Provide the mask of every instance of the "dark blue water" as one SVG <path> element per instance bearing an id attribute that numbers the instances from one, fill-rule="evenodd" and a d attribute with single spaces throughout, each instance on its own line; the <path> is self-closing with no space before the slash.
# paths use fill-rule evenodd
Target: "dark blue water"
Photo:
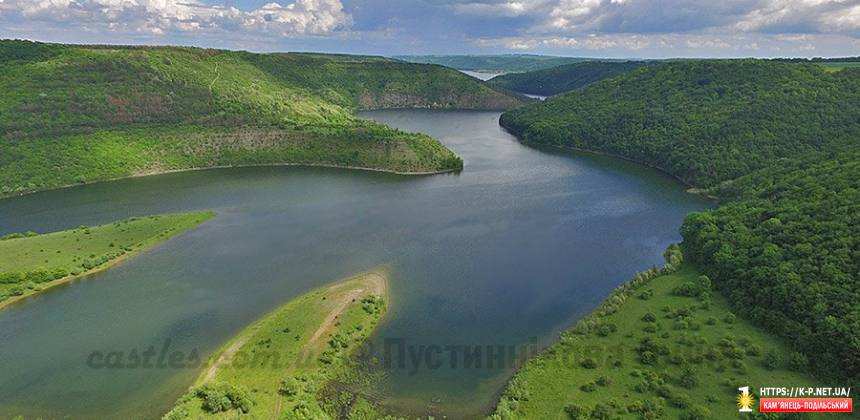
<path id="1" fill-rule="evenodd" d="M 179 173 L 77 187 L 0 201 L 0 233 L 27 230 L 47 231 L 147 214 L 213 208 L 219 215 L 197 229 L 88 280 L 52 290 L 0 313 L 0 417 L 13 414 L 84 417 L 159 417 L 199 374 L 194 369 L 93 369 L 85 365 L 91 351 L 143 349 L 153 345 L 208 354 L 250 322 L 283 302 L 316 286 L 386 263 L 393 267 L 391 312 L 373 340 L 379 350 L 392 338 L 411 345 L 502 345 L 549 341 L 561 329 L 592 309 L 609 291 L 637 271 L 660 263 L 664 247 L 679 240 L 678 228 L 685 214 L 709 205 L 664 175 L 629 163 L 602 157 L 554 153 L 523 146 L 497 126 L 499 113 L 466 112 L 382 111 L 364 115 L 407 130 L 430 133 L 464 158 L 466 168 L 461 174 L 415 177 L 314 168 L 248 168 Z M 452 368 L 446 365 L 435 370 L 425 366 L 390 369 L 376 396 L 388 406 L 412 413 L 441 413 L 456 417 L 483 414 L 514 368 Z"/>

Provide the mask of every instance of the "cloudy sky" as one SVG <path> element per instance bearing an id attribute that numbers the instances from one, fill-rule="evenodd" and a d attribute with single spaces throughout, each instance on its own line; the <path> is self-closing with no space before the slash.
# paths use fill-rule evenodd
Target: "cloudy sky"
<path id="1" fill-rule="evenodd" d="M 534 53 L 597 57 L 640 57 L 837 56 L 860 55 L 860 0 L 414 0 L 0 0 L 0 38 L 22 38 L 45 41 L 84 43 L 177 44 L 263 51 L 291 51 L 304 50 L 380 54 Z"/>

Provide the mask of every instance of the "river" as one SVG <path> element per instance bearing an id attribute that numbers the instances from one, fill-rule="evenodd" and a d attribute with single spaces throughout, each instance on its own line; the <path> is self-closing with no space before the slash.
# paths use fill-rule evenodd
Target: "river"
<path id="1" fill-rule="evenodd" d="M 0 417 L 16 414 L 82 418 L 159 417 L 199 374 L 195 369 L 93 369 L 85 361 L 92 351 L 142 351 L 151 346 L 209 354 L 246 325 L 287 300 L 314 287 L 386 263 L 393 268 L 391 309 L 373 339 L 378 349 L 396 339 L 414 349 L 421 345 L 500 346 L 550 342 L 557 333 L 596 306 L 613 288 L 641 269 L 661 264 L 664 247 L 679 240 L 678 228 L 685 214 L 710 205 L 667 176 L 647 168 L 606 157 L 540 150 L 522 145 L 498 126 L 498 112 L 373 111 L 362 115 L 406 130 L 426 132 L 464 158 L 465 170 L 460 174 L 414 177 L 334 169 L 282 167 L 219 169 L 136 178 L 39 193 L 0 201 L 0 233 L 28 230 L 46 231 L 107 222 L 136 215 L 213 208 L 218 216 L 197 229 L 94 277 L 49 291 L 0 312 Z M 460 417 L 485 414 L 514 367 L 393 366 L 379 390 L 379 399 L 388 406 L 414 414 L 432 413 Z"/>

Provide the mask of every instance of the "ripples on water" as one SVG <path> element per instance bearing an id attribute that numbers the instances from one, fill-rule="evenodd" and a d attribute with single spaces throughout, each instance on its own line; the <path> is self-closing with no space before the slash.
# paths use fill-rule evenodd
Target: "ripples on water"
<path id="1" fill-rule="evenodd" d="M 664 246 L 679 239 L 678 228 L 685 214 L 708 205 L 671 180 L 648 169 L 602 157 L 564 155 L 525 147 L 497 126 L 499 113 L 475 112 L 381 111 L 363 115 L 404 129 L 430 133 L 464 158 L 465 170 L 460 174 L 414 177 L 313 168 L 248 168 L 179 173 L 90 185 L 0 201 L 0 233 L 25 230 L 48 231 L 154 213 L 213 208 L 219 215 L 199 228 L 91 279 L 53 290 L 0 313 L 0 413 L 83 417 L 160 416 L 197 375 L 197 371 L 168 369 L 100 370 L 86 368 L 86 357 L 92 350 L 129 350 L 170 343 L 171 348 L 208 354 L 246 325 L 283 302 L 314 287 L 387 262 L 393 266 L 391 311 L 373 340 L 380 348 L 386 339 L 397 338 L 414 345 L 500 345 L 528 343 L 533 336 L 543 343 L 595 306 L 610 290 L 637 271 L 659 263 Z M 484 413 L 511 373 L 511 369 L 393 369 L 382 391 L 384 400 L 394 407 L 418 413 L 431 409 L 457 417 Z"/>

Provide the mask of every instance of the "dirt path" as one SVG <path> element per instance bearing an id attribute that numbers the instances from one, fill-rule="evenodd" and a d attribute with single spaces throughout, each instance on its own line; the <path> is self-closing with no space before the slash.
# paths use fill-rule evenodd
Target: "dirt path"
<path id="1" fill-rule="evenodd" d="M 208 369 L 201 383 L 207 383 L 213 380 L 219 368 L 225 364 L 230 362 L 235 354 L 247 341 L 253 334 L 245 334 L 244 336 L 238 339 L 220 355 L 218 359 Z"/>
<path id="2" fill-rule="evenodd" d="M 387 285 L 386 276 L 378 272 L 371 272 L 361 275 L 366 277 L 366 284 L 364 288 L 359 288 L 348 291 L 346 295 L 342 297 L 335 307 L 326 317 L 318 328 L 304 345 L 300 353 L 305 355 L 313 349 L 322 337 L 333 329 L 336 320 L 348 307 L 354 300 L 369 295 L 386 296 Z M 229 346 L 207 370 L 205 375 L 200 383 L 207 383 L 214 380 L 219 368 L 230 362 L 235 355 L 253 334 L 253 332 L 245 333 Z M 302 356 L 295 360 L 303 360 Z M 339 287 L 335 284 L 332 288 Z"/>
<path id="3" fill-rule="evenodd" d="M 385 276 L 377 272 L 371 272 L 363 275 L 367 277 L 367 289 L 363 288 L 355 289 L 349 292 L 339 301 L 337 305 L 327 316 L 308 341 L 303 346 L 302 353 L 306 353 L 312 350 L 316 345 L 321 337 L 333 329 L 337 317 L 341 315 L 353 301 L 368 295 L 375 295 L 384 296 L 386 291 L 386 281 Z"/>

